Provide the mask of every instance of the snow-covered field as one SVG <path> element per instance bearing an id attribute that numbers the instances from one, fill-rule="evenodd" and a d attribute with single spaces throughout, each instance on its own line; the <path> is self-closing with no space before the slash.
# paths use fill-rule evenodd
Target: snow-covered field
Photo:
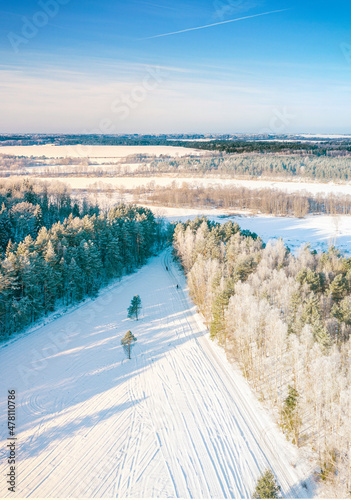
<path id="1" fill-rule="evenodd" d="M 217 177 L 178 177 L 175 175 L 166 175 L 168 176 L 130 177 L 126 176 L 113 178 L 106 178 L 102 181 L 114 188 L 122 187 L 127 189 L 131 189 L 143 185 L 145 186 L 151 182 L 158 186 L 163 187 L 170 186 L 174 181 L 179 188 L 184 182 L 193 187 L 198 186 L 208 187 L 211 186 L 239 186 L 251 189 L 261 189 L 266 188 L 275 189 L 291 193 L 304 191 L 315 195 L 319 193 L 324 194 L 346 194 L 351 195 L 351 184 L 318 183 L 308 182 L 256 180 L 228 179 L 224 179 Z M 42 177 L 41 180 L 65 182 L 74 189 L 86 189 L 92 184 L 101 179 L 101 177 L 47 177 L 49 178 Z"/>
<path id="2" fill-rule="evenodd" d="M 319 134 L 321 135 L 313 134 L 300 134 L 301 137 L 308 138 L 316 138 L 335 139 L 341 138 L 343 139 L 347 139 L 351 138 L 351 135 L 343 134 L 339 135 L 335 134 L 327 135 L 329 134 Z"/>
<path id="3" fill-rule="evenodd" d="M 1 415 L 5 415 L 7 389 L 17 389 L 17 484 L 16 497 L 107 497 L 250 498 L 259 473 L 269 466 L 274 471 L 286 498 L 305 498 L 313 495 L 310 468 L 287 441 L 255 398 L 245 380 L 227 361 L 223 351 L 210 341 L 202 323 L 187 295 L 184 279 L 171 262 L 170 252 L 166 251 L 139 271 L 64 316 L 29 334 L 21 336 L 0 349 L 0 361 L 2 382 Z M 8 471 L 6 460 L 7 422 L 1 418 L 0 497 L 15 496 L 6 489 L 5 476 Z M 126 319 L 126 311 L 134 294 L 140 294 L 143 305 L 143 317 L 137 322 Z M 129 328 L 137 338 L 131 361 L 127 360 L 120 344 L 121 338 Z"/>
<path id="4" fill-rule="evenodd" d="M 310 243 L 312 249 L 323 251 L 327 251 L 330 246 L 334 245 L 342 252 L 351 254 L 351 216 L 309 216 L 303 219 L 266 216 L 250 216 L 240 215 L 229 219 L 236 220 L 242 229 L 247 229 L 256 233 L 266 242 L 272 239 L 282 238 L 287 246 L 292 250 L 296 250 L 307 243 Z M 228 219 L 216 218 L 214 220 L 224 222 Z"/>
<path id="5" fill-rule="evenodd" d="M 124 158 L 130 155 L 166 155 L 171 157 L 193 155 L 202 155 L 206 153 L 205 151 L 181 147 L 165 146 L 108 146 L 86 145 L 69 145 L 65 146 L 45 145 L 34 145 L 30 146 L 6 146 L 0 147 L 0 154 L 30 157 L 40 157 L 44 156 L 48 158 L 63 158 L 67 157 L 74 158 L 91 158 L 108 160 Z"/>
<path id="6" fill-rule="evenodd" d="M 342 252 L 351 254 L 351 216 L 342 216 L 338 215 L 332 216 L 323 215 L 315 216 L 308 216 L 302 219 L 291 217 L 279 217 L 264 215 L 249 215 L 243 211 L 234 215 L 230 211 L 215 209 L 197 209 L 162 207 L 156 207 L 149 205 L 143 205 L 148 207 L 158 216 L 163 217 L 170 221 L 185 221 L 189 219 L 193 219 L 197 216 L 204 215 L 210 219 L 224 224 L 227 220 L 236 221 L 242 229 L 247 229 L 258 234 L 266 243 L 271 240 L 282 238 L 286 245 L 294 252 L 303 245 L 310 243 L 312 249 L 327 251 L 330 246 L 334 245 Z"/>

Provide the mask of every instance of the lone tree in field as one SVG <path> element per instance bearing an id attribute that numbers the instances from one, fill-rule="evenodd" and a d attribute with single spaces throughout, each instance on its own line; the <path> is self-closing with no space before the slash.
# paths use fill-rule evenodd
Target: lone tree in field
<path id="1" fill-rule="evenodd" d="M 125 352 L 128 356 L 128 359 L 131 359 L 131 352 L 133 345 L 137 340 L 137 339 L 132 333 L 129 329 L 128 331 L 123 338 L 122 337 L 121 343 Z"/>
<path id="2" fill-rule="evenodd" d="M 279 498 L 280 487 L 277 483 L 274 475 L 271 470 L 267 469 L 260 477 L 257 482 L 255 490 L 253 494 L 253 499 L 274 499 Z"/>
<path id="3" fill-rule="evenodd" d="M 128 318 L 135 318 L 137 321 L 139 316 L 141 308 L 141 300 L 139 295 L 135 295 L 132 300 L 131 303 L 130 307 L 128 309 Z"/>

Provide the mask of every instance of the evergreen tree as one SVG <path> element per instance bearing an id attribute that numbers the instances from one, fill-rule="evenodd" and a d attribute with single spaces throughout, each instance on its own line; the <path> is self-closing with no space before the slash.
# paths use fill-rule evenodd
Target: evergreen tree
<path id="1" fill-rule="evenodd" d="M 132 300 L 131 303 L 131 304 L 128 309 L 128 318 L 132 318 L 134 317 L 137 321 L 139 316 L 141 308 L 141 300 L 139 295 L 135 295 Z"/>
<path id="2" fill-rule="evenodd" d="M 216 338 L 222 343 L 226 346 L 226 334 L 225 315 L 226 311 L 230 298 L 234 293 L 234 280 L 227 279 L 223 284 L 222 288 L 223 288 L 213 301 L 212 312 L 212 320 L 210 328 L 210 334 L 212 338 Z"/>
<path id="3" fill-rule="evenodd" d="M 284 402 L 281 414 L 282 423 L 282 427 L 286 432 L 288 436 L 292 436 L 293 443 L 297 445 L 299 444 L 299 433 L 301 422 L 298 409 L 298 404 L 299 394 L 297 390 L 293 387 L 289 385 L 288 388 L 288 395 Z"/>
<path id="4" fill-rule="evenodd" d="M 77 264 L 77 263 L 73 256 L 68 267 L 68 276 L 69 280 L 68 284 L 68 288 L 70 295 L 70 302 L 74 303 L 82 299 L 84 295 L 84 287 L 82 277 L 82 273 L 81 269 Z"/>
<path id="5" fill-rule="evenodd" d="M 346 280 L 342 274 L 338 274 L 334 279 L 329 288 L 329 292 L 332 296 L 333 300 L 338 301 L 342 300 L 345 296 L 347 293 L 347 284 Z"/>
<path id="6" fill-rule="evenodd" d="M 317 273 L 313 270 L 304 268 L 296 275 L 296 280 L 302 285 L 306 282 L 309 286 L 311 291 L 317 293 L 322 292 L 323 288 L 324 281 L 324 277 L 321 273 Z"/>
<path id="7" fill-rule="evenodd" d="M 339 304 L 334 304 L 331 311 L 331 315 L 335 317 L 341 322 L 343 322 L 347 324 L 347 325 L 351 325 L 351 297 L 348 296 L 343 299 Z"/>
<path id="8" fill-rule="evenodd" d="M 123 338 L 122 337 L 121 343 L 125 352 L 128 356 L 128 359 L 131 359 L 131 351 L 134 344 L 137 340 L 137 339 L 132 333 L 129 329 Z"/>
<path id="9" fill-rule="evenodd" d="M 34 227 L 35 235 L 39 235 L 38 234 L 40 230 L 43 226 L 43 221 L 42 210 L 39 204 L 37 204 L 34 213 L 35 220 Z"/>
<path id="10" fill-rule="evenodd" d="M 313 335 L 316 342 L 320 345 L 323 352 L 325 352 L 330 348 L 332 344 L 332 340 L 326 328 L 323 324 L 321 320 L 317 319 L 314 323 L 313 321 L 312 327 Z"/>
<path id="11" fill-rule="evenodd" d="M 13 235 L 12 227 L 8 211 L 4 203 L 3 202 L 0 212 L 0 252 L 4 252 L 5 251 L 9 241 Z"/>
<path id="12" fill-rule="evenodd" d="M 312 292 L 309 296 L 304 308 L 301 318 L 304 324 L 312 324 L 320 320 L 320 316 L 321 316 L 319 300 L 318 296 L 316 295 Z"/>
<path id="13" fill-rule="evenodd" d="M 42 278 L 44 297 L 44 303 L 45 315 L 50 311 L 54 310 L 55 303 L 57 296 L 58 289 L 60 288 L 60 275 L 57 269 L 57 256 L 51 241 L 49 241 L 46 250 L 44 254 L 44 258 L 45 262 L 43 266 L 43 274 Z"/>
<path id="14" fill-rule="evenodd" d="M 259 478 L 257 482 L 255 490 L 252 497 L 254 499 L 274 499 L 279 498 L 280 487 L 277 483 L 274 475 L 270 469 L 266 469 L 266 470 Z"/>

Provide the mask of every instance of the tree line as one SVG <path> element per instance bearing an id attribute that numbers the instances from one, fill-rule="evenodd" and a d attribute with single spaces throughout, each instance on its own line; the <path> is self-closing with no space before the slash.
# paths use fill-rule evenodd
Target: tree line
<path id="1" fill-rule="evenodd" d="M 133 176 L 141 175 L 147 176 L 171 173 L 180 175 L 189 174 L 204 175 L 214 177 L 243 178 L 294 179 L 317 180 L 322 182 L 329 181 L 345 182 L 351 180 L 351 161 L 350 156 L 341 157 L 294 154 L 260 154 L 256 153 L 248 154 L 222 154 L 214 151 L 200 156 L 191 155 L 179 158 L 173 158 L 165 156 L 156 158 L 151 155 L 145 155 L 135 156 L 127 159 L 133 166 L 130 172 L 121 161 L 115 164 L 94 166 L 85 157 L 77 166 L 77 159 L 62 167 L 58 161 L 55 166 L 45 166 L 45 160 L 36 163 L 30 170 L 31 175 L 48 175 L 63 176 L 72 175 L 77 176 L 88 175 L 102 177 L 122 176 L 127 174 Z M 29 170 L 18 170 L 17 165 L 23 169 L 25 165 L 23 160 L 18 164 L 18 159 L 14 158 L 12 167 L 9 161 L 6 162 L 4 169 L 16 168 L 21 175 Z"/>
<path id="2" fill-rule="evenodd" d="M 347 181 L 351 179 L 351 157 L 337 157 L 294 154 L 253 154 L 226 154 L 218 156 L 174 158 L 169 160 L 154 161 L 149 165 L 144 166 L 144 171 L 166 173 L 193 173 L 225 177 L 262 178 L 279 178 L 286 179 L 293 178 L 326 181 Z"/>
<path id="3" fill-rule="evenodd" d="M 297 446 L 304 447 L 316 461 L 319 479 L 332 497 L 347 497 L 351 490 L 351 292 L 351 258 L 342 257 L 333 246 L 325 253 L 318 253 L 305 246 L 294 257 L 281 240 L 265 245 L 257 235 L 240 229 L 236 223 L 228 222 L 222 225 L 211 222 L 204 217 L 176 225 L 174 237 L 174 250 L 186 273 L 191 296 L 201 312 L 213 338 L 225 348 L 229 360 L 239 364 L 243 373 L 264 403 L 269 406 L 284 432 Z"/>
<path id="4" fill-rule="evenodd" d="M 181 187 L 174 186 L 166 187 L 153 187 L 151 191 L 146 188 L 135 188 L 134 193 L 135 201 L 145 192 L 147 202 L 164 206 L 193 207 L 209 207 L 240 210 L 247 210 L 280 216 L 288 216 L 303 217 L 308 214 L 351 214 L 351 195 L 320 195 L 313 196 L 307 193 L 289 193 L 276 189 L 267 188 L 261 189 L 251 189 L 240 186 L 228 186 L 192 187 L 184 182 Z"/>
<path id="5" fill-rule="evenodd" d="M 209 136 L 186 134 L 171 134 L 147 135 L 129 134 L 131 135 L 87 134 L 82 135 L 76 134 L 65 134 L 43 135 L 39 134 L 27 135 L 7 134 L 9 135 L 0 135 L 0 145 L 36 145 L 40 144 L 73 145 L 83 144 L 88 145 L 160 145 L 177 146 L 230 153 L 250 153 L 254 152 L 271 153 L 307 151 L 316 155 L 326 155 L 331 152 L 349 154 L 351 150 L 351 142 L 348 138 L 318 140 L 318 138 L 306 140 L 300 138 L 289 141 L 289 137 L 285 135 L 283 141 L 276 136 L 272 139 L 269 135 L 258 136 L 254 135 L 229 135 L 225 134 Z"/>
<path id="6" fill-rule="evenodd" d="M 243 140 L 213 140 L 204 142 L 190 141 L 183 143 L 186 147 L 229 153 L 261 153 L 265 154 L 270 153 L 294 153 L 299 152 L 311 154 L 318 156 L 324 156 L 332 153 L 349 155 L 351 151 L 351 145 L 349 140 L 340 141 L 326 140 L 322 142 L 300 141 L 277 141 Z"/>

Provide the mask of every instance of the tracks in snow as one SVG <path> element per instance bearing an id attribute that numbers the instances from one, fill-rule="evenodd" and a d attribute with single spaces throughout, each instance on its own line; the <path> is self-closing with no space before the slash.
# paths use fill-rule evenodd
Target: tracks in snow
<path id="1" fill-rule="evenodd" d="M 306 478 L 303 471 L 289 464 L 298 458 L 252 395 L 245 381 L 229 365 L 223 353 L 209 342 L 203 326 L 184 290 L 185 280 L 175 267 L 168 251 L 152 260 L 150 264 L 109 291 L 109 299 L 94 314 L 90 314 L 91 304 L 83 305 L 76 311 L 11 344 L 0 352 L 0 358 L 5 386 L 11 386 L 11 358 L 25 365 L 30 344 L 47 362 L 47 366 L 32 377 L 30 385 L 17 376 L 18 412 L 18 497 L 117 497 L 246 498 L 251 496 L 258 474 L 268 466 L 275 472 L 286 497 L 308 497 L 308 493 L 300 485 Z M 88 318 L 80 329 L 55 356 L 46 356 L 44 349 L 49 335 L 55 335 L 67 327 L 67 321 L 82 323 L 84 317 Z M 143 317 L 136 323 L 125 318 L 131 297 L 140 294 L 143 304 Z M 126 360 L 119 340 L 129 328 L 137 338 L 131 360 Z M 0 486 L 0 496 L 8 495 L 3 482 Z M 7 468 L 4 462 L 0 469 L 3 478 Z M 1 421 L 1 436 L 5 436 L 6 430 Z M 6 410 L 0 402 L 0 411 Z"/>

